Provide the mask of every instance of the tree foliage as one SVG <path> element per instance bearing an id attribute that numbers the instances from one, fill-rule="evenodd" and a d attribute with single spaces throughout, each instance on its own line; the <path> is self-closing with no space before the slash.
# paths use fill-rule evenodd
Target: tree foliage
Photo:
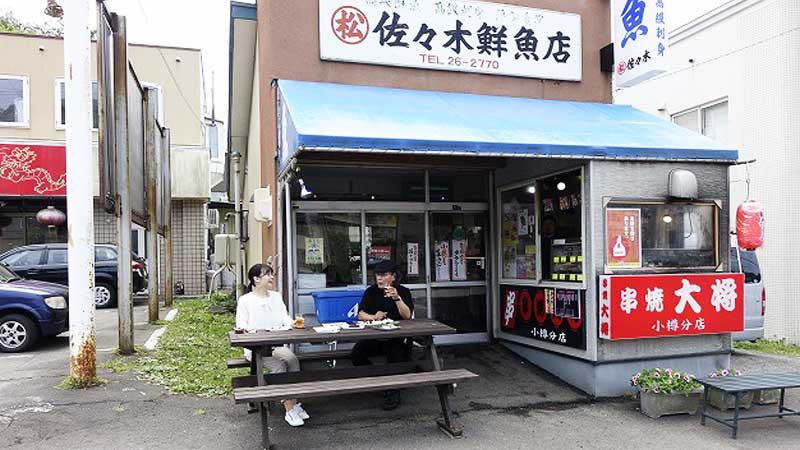
<path id="1" fill-rule="evenodd" d="M 11 12 L 7 12 L 6 14 L 0 17 L 0 32 L 11 33 L 40 35 L 56 37 L 63 37 L 63 24 L 59 18 L 57 26 L 35 24 L 23 22 L 15 17 Z"/>

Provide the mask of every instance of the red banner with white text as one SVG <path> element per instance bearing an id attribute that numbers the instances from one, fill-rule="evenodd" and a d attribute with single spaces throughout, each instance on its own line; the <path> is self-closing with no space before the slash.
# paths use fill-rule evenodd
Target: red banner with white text
<path id="1" fill-rule="evenodd" d="M 31 145 L 0 143 L 0 195 L 23 196 L 61 196 L 66 195 L 66 159 L 65 146 L 37 145 Z"/>
<path id="2" fill-rule="evenodd" d="M 599 337 L 610 340 L 724 333 L 742 331 L 744 327 L 744 274 L 715 273 L 711 274 L 683 274 L 616 276 L 601 276 L 599 282 Z"/>

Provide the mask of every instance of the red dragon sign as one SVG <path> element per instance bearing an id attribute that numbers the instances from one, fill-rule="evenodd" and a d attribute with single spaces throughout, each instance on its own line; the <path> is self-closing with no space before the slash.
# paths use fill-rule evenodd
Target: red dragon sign
<path id="1" fill-rule="evenodd" d="M 0 195 L 29 196 L 41 196 L 66 195 L 66 158 L 64 146 L 0 144 Z"/>

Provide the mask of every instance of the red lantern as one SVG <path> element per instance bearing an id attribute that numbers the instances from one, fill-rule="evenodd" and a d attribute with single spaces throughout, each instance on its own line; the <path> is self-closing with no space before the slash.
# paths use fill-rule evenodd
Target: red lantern
<path id="1" fill-rule="evenodd" d="M 746 201 L 737 208 L 736 221 L 737 236 L 739 247 L 746 249 L 755 249 L 763 246 L 764 236 L 764 211 L 762 205 L 756 201 Z"/>
<path id="2" fill-rule="evenodd" d="M 58 226 L 63 225 L 66 221 L 66 214 L 52 206 L 47 206 L 46 208 L 39 211 L 36 215 L 36 221 L 41 224 L 49 227 L 47 228 L 54 228 Z"/>

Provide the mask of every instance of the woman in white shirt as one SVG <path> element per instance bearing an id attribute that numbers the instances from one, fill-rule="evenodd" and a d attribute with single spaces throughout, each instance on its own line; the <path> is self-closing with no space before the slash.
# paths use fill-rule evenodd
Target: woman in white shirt
<path id="1" fill-rule="evenodd" d="M 293 322 L 288 313 L 282 298 L 278 292 L 270 290 L 274 284 L 274 271 L 270 265 L 262 264 L 255 264 L 248 270 L 249 292 L 239 298 L 237 305 L 236 318 L 236 328 L 247 331 L 254 330 L 266 330 L 289 329 Z M 287 347 L 278 347 L 273 350 L 272 357 L 263 357 L 263 365 L 273 373 L 296 372 L 300 370 L 299 361 L 293 352 Z M 302 426 L 309 416 L 296 399 L 289 399 L 282 402 L 286 411 L 285 420 L 292 426 Z M 249 362 L 252 356 L 250 350 L 244 349 L 245 357 Z"/>

